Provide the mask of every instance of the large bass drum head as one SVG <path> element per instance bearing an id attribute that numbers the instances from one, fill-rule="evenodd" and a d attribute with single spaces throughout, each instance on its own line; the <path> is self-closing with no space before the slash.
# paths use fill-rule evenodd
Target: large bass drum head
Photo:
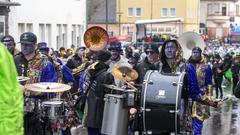
<path id="1" fill-rule="evenodd" d="M 179 127 L 180 123 L 179 118 L 181 111 L 180 107 L 181 109 L 182 86 L 185 73 L 173 74 L 166 74 L 168 75 L 161 74 L 157 71 L 148 71 L 145 76 L 144 82 L 144 86 L 142 90 L 141 97 L 141 108 L 143 108 L 142 119 L 143 130 L 149 134 L 157 134 L 175 132 L 179 132 Z"/>

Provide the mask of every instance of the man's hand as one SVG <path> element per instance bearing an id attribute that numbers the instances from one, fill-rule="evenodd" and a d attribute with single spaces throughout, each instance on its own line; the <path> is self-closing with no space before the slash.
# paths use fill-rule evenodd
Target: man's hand
<path id="1" fill-rule="evenodd" d="M 219 106 L 223 104 L 224 102 L 224 100 L 222 99 L 216 99 L 218 100 L 213 101 L 217 103 L 217 106 Z"/>

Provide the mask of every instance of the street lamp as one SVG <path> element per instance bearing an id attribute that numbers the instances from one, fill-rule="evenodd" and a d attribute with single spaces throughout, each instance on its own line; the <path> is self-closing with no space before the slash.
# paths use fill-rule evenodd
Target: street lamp
<path id="1" fill-rule="evenodd" d="M 108 0 L 106 0 L 106 30 L 108 33 Z"/>

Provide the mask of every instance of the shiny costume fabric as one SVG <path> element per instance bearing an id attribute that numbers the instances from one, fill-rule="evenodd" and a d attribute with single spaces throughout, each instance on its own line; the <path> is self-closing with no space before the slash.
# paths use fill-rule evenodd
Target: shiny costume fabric
<path id="1" fill-rule="evenodd" d="M 23 135 L 23 95 L 20 89 L 19 84 L 17 80 L 17 74 L 15 66 L 12 55 L 8 52 L 7 47 L 6 49 L 4 45 L 0 44 L 0 83 L 1 81 L 0 90 L 1 88 L 0 95 L 0 135 Z"/>
<path id="2" fill-rule="evenodd" d="M 193 101 L 192 112 L 192 117 L 193 117 L 192 121 L 193 125 L 194 135 L 201 135 L 201 131 L 203 126 L 203 120 L 210 116 L 209 110 L 209 106 L 207 105 L 211 105 L 214 106 L 212 102 L 207 95 L 209 93 L 206 91 L 208 86 L 212 84 L 212 72 L 210 66 L 203 62 L 196 64 L 191 64 L 193 63 L 188 64 L 188 70 L 187 68 L 188 74 L 188 84 L 190 97 L 191 97 Z"/>

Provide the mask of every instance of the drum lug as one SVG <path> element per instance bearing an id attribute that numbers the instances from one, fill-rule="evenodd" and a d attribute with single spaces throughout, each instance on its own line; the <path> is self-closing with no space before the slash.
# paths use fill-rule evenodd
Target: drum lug
<path id="1" fill-rule="evenodd" d="M 177 110 L 169 110 L 169 113 L 179 113 L 181 111 L 179 110 L 175 111 Z"/>
<path id="2" fill-rule="evenodd" d="M 178 83 L 177 82 L 173 82 L 172 84 L 173 86 L 182 85 L 183 83 L 182 82 Z"/>
<path id="3" fill-rule="evenodd" d="M 142 106 L 141 111 L 144 112 L 142 111 L 150 112 L 152 110 L 149 108 L 145 108 L 145 110 Z"/>
<path id="4" fill-rule="evenodd" d="M 147 81 L 149 80 L 144 80 L 143 83 L 153 84 L 153 81 L 151 80 Z"/>
<path id="5" fill-rule="evenodd" d="M 152 131 L 150 130 L 145 131 L 147 132 L 143 132 L 143 134 L 150 135 L 152 134 Z"/>

